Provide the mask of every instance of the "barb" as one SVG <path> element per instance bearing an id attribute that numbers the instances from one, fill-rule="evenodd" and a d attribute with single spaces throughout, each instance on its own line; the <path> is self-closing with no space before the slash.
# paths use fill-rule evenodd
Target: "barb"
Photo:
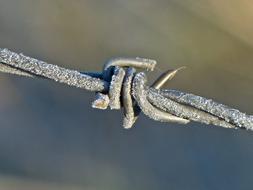
<path id="1" fill-rule="evenodd" d="M 94 72 L 81 72 L 74 70 L 67 69 L 54 65 L 26 56 L 12 52 L 7 49 L 0 49 L 0 71 L 3 72 L 28 77 L 49 79 L 72 86 L 95 92 L 97 93 L 96 98 L 92 104 L 93 108 L 106 109 L 109 105 L 111 109 L 117 109 L 124 108 L 124 117 L 123 124 L 124 128 L 131 128 L 141 111 L 146 115 L 152 119 L 164 122 L 175 122 L 185 124 L 190 121 L 194 121 L 207 124 L 211 124 L 227 128 L 241 128 L 253 130 L 253 116 L 242 113 L 238 110 L 229 107 L 215 102 L 209 99 L 191 94 L 182 92 L 175 90 L 158 90 L 166 81 L 171 79 L 181 68 L 170 71 L 164 74 L 154 83 L 153 88 L 145 86 L 146 77 L 145 73 L 138 73 L 131 67 L 142 69 L 153 70 L 157 61 L 147 59 L 137 58 L 119 58 L 113 59 L 107 62 L 104 67 L 102 73 Z"/>

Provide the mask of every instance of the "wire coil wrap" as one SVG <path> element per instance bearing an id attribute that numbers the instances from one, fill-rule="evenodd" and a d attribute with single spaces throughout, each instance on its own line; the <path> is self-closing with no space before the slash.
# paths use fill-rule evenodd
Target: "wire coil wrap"
<path id="1" fill-rule="evenodd" d="M 253 116 L 243 113 L 238 110 L 229 107 L 206 98 L 187 93 L 182 92 L 175 90 L 159 90 L 167 80 L 172 78 L 180 68 L 176 70 L 169 71 L 161 76 L 161 80 L 156 81 L 153 87 L 146 86 L 146 76 L 144 72 L 137 73 L 135 69 L 153 70 L 157 61 L 147 59 L 137 58 L 117 58 L 109 60 L 104 67 L 102 73 L 90 72 L 81 72 L 64 68 L 29 57 L 22 54 L 18 54 L 7 49 L 0 49 L 0 71 L 3 72 L 28 77 L 49 79 L 72 86 L 95 92 L 96 96 L 92 104 L 93 108 L 105 109 L 109 106 L 112 109 L 119 109 L 123 107 L 124 115 L 123 124 L 124 128 L 131 128 L 138 117 L 141 111 L 150 118 L 158 121 L 167 122 L 173 122 L 185 124 L 190 121 L 194 121 L 207 124 L 211 124 L 227 128 L 241 128 L 253 130 Z"/>

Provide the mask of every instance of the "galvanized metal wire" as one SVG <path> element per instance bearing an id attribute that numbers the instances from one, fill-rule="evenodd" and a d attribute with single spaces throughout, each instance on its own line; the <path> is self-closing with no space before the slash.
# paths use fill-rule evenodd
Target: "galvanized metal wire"
<path id="1" fill-rule="evenodd" d="M 123 106 L 124 115 L 123 128 L 131 128 L 138 117 L 141 111 L 147 116 L 152 119 L 163 122 L 175 122 L 183 124 L 187 124 L 189 121 L 193 121 L 228 128 L 239 128 L 253 130 L 253 116 L 241 112 L 237 110 L 203 97 L 175 90 L 167 90 L 159 89 L 166 80 L 171 77 L 164 78 L 160 84 L 156 83 L 153 88 L 146 86 L 146 74 L 143 72 L 136 72 L 135 67 L 140 69 L 153 70 L 157 62 L 153 60 L 138 58 L 118 58 L 108 61 L 103 68 L 103 72 L 82 72 L 68 69 L 29 57 L 22 54 L 18 54 L 7 49 L 0 49 L 0 71 L 3 72 L 27 77 L 48 79 L 86 90 L 96 92 L 96 97 L 91 106 L 95 108 L 104 109 L 108 107 L 112 109 L 119 109 Z"/>

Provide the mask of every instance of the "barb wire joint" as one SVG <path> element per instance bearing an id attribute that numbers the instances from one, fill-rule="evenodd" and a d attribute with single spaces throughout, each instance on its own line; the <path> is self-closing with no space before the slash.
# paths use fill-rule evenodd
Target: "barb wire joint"
<path id="1" fill-rule="evenodd" d="M 123 127 L 127 129 L 131 128 L 137 119 L 141 111 L 150 118 L 162 122 L 174 122 L 182 124 L 186 124 L 191 121 L 194 121 L 207 124 L 211 124 L 227 128 L 239 128 L 253 130 L 253 116 L 243 113 L 238 110 L 229 107 L 206 98 L 175 90 L 162 90 L 161 88 L 167 81 L 172 79 L 181 68 L 173 70 L 169 70 L 164 73 L 155 81 L 151 87 L 146 86 L 146 74 L 143 72 L 139 73 L 134 69 L 140 69 L 149 71 L 153 70 L 156 64 L 155 60 L 140 58 L 117 58 L 109 60 L 104 66 L 102 73 L 92 72 L 81 72 L 74 70 L 67 69 L 54 65 L 20 54 L 15 53 L 6 49 L 0 49 L 0 71 L 2 72 L 35 78 L 43 78 L 52 80 L 72 86 L 95 92 L 96 92 L 95 99 L 92 104 L 92 108 L 105 109 L 109 106 L 112 109 L 119 109 L 123 107 L 124 116 L 123 123 Z"/>

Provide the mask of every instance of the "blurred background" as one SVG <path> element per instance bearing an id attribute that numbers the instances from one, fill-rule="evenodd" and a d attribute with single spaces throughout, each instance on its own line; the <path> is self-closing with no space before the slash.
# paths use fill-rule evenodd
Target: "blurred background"
<path id="1" fill-rule="evenodd" d="M 134 128 L 129 130 L 122 129 L 122 113 L 115 111 L 106 111 L 94 110 L 89 106 L 95 94 L 83 90 L 44 80 L 33 80 L 0 73 L 0 189 L 9 190 L 46 190 L 69 189 L 74 190 L 85 189 L 89 190 L 138 189 L 168 189 L 172 190 L 185 189 L 203 190 L 224 189 L 253 189 L 252 177 L 253 173 L 253 132 L 241 130 L 233 130 L 193 123 L 185 126 L 155 122 L 141 115 Z M 214 99 L 253 115 L 253 74 L 253 9 L 252 2 L 247 0 L 144 0 L 71 0 L 51 0 L 0 0 L 0 46 L 61 66 L 87 71 L 100 71 L 104 62 L 111 57 L 123 56 L 152 58 L 158 60 L 158 68 L 148 75 L 150 82 L 165 69 L 186 66 L 186 70 L 181 71 L 167 87 L 189 92 Z"/>

